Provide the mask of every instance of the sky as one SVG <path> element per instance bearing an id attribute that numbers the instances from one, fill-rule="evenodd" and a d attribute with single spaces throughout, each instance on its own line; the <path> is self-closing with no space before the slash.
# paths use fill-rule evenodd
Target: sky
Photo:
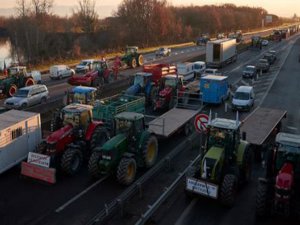
<path id="1" fill-rule="evenodd" d="M 243 5 L 243 6 L 258 7 L 262 7 L 266 9 L 269 13 L 284 17 L 292 17 L 295 12 L 299 17 L 300 13 L 300 0 L 168 0 L 168 2 L 174 5 L 194 5 L 217 4 L 232 3 L 238 6 Z M 123 1 L 121 0 L 95 0 L 97 9 L 99 13 L 100 18 L 110 16 L 113 11 L 117 10 L 118 5 Z M 54 13 L 62 16 L 71 14 L 73 8 L 77 5 L 78 0 L 54 0 L 54 7 L 53 11 Z M 8 16 L 13 14 L 16 1 L 14 0 L 0 0 L 0 15 Z"/>

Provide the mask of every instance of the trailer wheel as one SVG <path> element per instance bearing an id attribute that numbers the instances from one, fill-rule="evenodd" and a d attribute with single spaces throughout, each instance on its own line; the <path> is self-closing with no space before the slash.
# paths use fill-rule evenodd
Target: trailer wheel
<path id="1" fill-rule="evenodd" d="M 263 182 L 259 182 L 258 185 L 256 195 L 256 204 L 255 208 L 256 216 L 260 218 L 262 218 L 268 216 L 270 212 L 269 196 L 268 191 L 268 184 Z"/>
<path id="2" fill-rule="evenodd" d="M 101 172 L 99 166 L 99 162 L 101 158 L 101 153 L 98 149 L 94 151 L 92 152 L 94 153 L 92 153 L 88 163 L 88 169 L 89 175 L 93 178 L 99 178 L 101 176 Z"/>
<path id="3" fill-rule="evenodd" d="M 94 148 L 98 147 L 101 147 L 108 139 L 109 141 L 109 135 L 106 129 L 102 127 L 98 126 L 99 127 L 96 127 L 92 135 L 90 144 L 90 148 L 91 152 Z"/>
<path id="4" fill-rule="evenodd" d="M 61 160 L 61 167 L 62 171 L 68 175 L 73 175 L 77 173 L 80 169 L 82 165 L 83 160 L 83 156 L 81 151 L 80 150 L 80 149 L 69 147 L 63 154 Z"/>
<path id="5" fill-rule="evenodd" d="M 35 80 L 34 82 L 33 78 L 27 78 L 25 84 L 26 88 L 28 86 L 34 85 L 35 84 Z"/>
<path id="6" fill-rule="evenodd" d="M 226 174 L 224 177 L 221 187 L 220 196 L 220 200 L 223 205 L 227 207 L 231 207 L 234 205 L 237 189 L 237 179 L 235 175 L 231 174 Z"/>
<path id="7" fill-rule="evenodd" d="M 134 158 L 129 158 L 125 157 L 127 158 L 122 158 L 118 166 L 117 171 L 117 179 L 119 183 L 125 185 L 129 185 L 134 181 L 136 174 L 136 162 Z"/>
<path id="8" fill-rule="evenodd" d="M 15 84 L 12 84 L 9 89 L 8 94 L 11 98 L 16 92 L 17 92 L 18 88 Z"/>
<path id="9" fill-rule="evenodd" d="M 137 60 L 137 64 L 138 66 L 142 66 L 144 63 L 144 59 L 143 55 L 138 55 Z"/>
<path id="10" fill-rule="evenodd" d="M 133 57 L 130 62 L 131 69 L 132 68 L 136 68 L 137 66 L 137 62 L 135 58 Z"/>
<path id="11" fill-rule="evenodd" d="M 148 168 L 152 167 L 155 163 L 157 159 L 158 153 L 158 145 L 157 138 L 153 135 L 152 135 L 144 142 L 143 149 L 143 160 L 145 164 L 145 167 Z"/>

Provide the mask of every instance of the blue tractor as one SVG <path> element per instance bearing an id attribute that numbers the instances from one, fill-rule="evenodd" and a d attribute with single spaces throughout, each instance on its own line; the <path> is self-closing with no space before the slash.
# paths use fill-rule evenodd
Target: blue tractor
<path id="1" fill-rule="evenodd" d="M 139 72 L 134 75 L 133 83 L 125 92 L 125 94 L 130 95 L 141 95 L 141 94 L 145 96 L 147 104 L 151 105 L 155 100 L 158 93 L 157 83 L 155 83 L 152 79 L 153 76 L 152 73 L 143 72 Z"/>

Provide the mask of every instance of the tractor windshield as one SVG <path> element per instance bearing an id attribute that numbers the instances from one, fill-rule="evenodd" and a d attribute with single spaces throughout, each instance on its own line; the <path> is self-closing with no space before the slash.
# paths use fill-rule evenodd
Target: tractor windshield
<path id="1" fill-rule="evenodd" d="M 138 75 L 135 75 L 134 81 L 134 85 L 141 85 L 139 86 L 144 87 L 144 76 L 140 75 L 136 74 Z"/>
<path id="2" fill-rule="evenodd" d="M 214 127 L 212 127 L 211 129 L 210 127 L 210 132 L 209 143 L 210 145 L 214 145 L 218 146 L 223 147 L 225 143 L 225 130 Z"/>
<path id="3" fill-rule="evenodd" d="M 79 126 L 80 120 L 80 115 L 77 113 L 72 112 L 64 111 L 63 122 L 64 125 L 70 124 L 74 126 Z"/>
<path id="4" fill-rule="evenodd" d="M 87 98 L 86 100 L 86 95 L 83 93 L 74 93 L 72 100 L 73 104 L 74 103 L 86 104 Z"/>
<path id="5" fill-rule="evenodd" d="M 165 84 L 166 88 L 167 86 L 172 87 L 176 87 L 176 79 L 174 78 L 166 78 L 165 80 Z"/>
<path id="6" fill-rule="evenodd" d="M 136 49 L 134 48 L 126 48 L 126 54 L 130 55 L 135 53 L 136 51 Z"/>
<path id="7" fill-rule="evenodd" d="M 299 154 L 300 156 L 300 147 L 298 146 L 294 146 L 290 145 L 280 144 L 278 150 L 279 152 L 288 153 L 286 154 L 290 153 Z"/>
<path id="8" fill-rule="evenodd" d="M 116 133 L 121 133 L 128 132 L 132 126 L 132 121 L 126 120 L 116 120 Z"/>

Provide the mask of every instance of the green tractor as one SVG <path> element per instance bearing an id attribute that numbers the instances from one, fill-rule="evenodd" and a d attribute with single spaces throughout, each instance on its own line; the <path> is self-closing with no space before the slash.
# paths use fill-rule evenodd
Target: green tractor
<path id="1" fill-rule="evenodd" d="M 8 69 L 8 76 L 6 76 L 0 77 L 0 94 L 3 95 L 8 96 L 12 96 L 17 92 L 18 88 L 20 88 L 26 86 L 34 85 L 35 81 L 32 77 L 28 75 L 26 71 L 26 67 L 22 67 L 18 66 L 19 67 L 12 67 Z"/>
<path id="2" fill-rule="evenodd" d="M 109 140 L 101 147 L 95 148 L 90 158 L 88 165 L 89 173 L 94 179 L 104 174 L 111 174 L 115 173 L 117 178 L 118 182 L 124 185 L 130 185 L 135 179 L 137 167 L 149 168 L 154 165 L 157 159 L 158 151 L 158 144 L 156 136 L 145 129 L 144 115 L 139 113 L 131 112 L 123 112 L 115 116 L 114 125 L 115 123 L 115 136 Z"/>
<path id="3" fill-rule="evenodd" d="M 252 159 L 250 149 L 250 144 L 245 141 L 246 137 L 245 133 L 242 141 L 240 138 L 240 123 L 237 118 L 237 121 L 220 118 L 216 118 L 213 120 L 208 122 L 208 129 L 205 152 L 200 164 L 191 170 L 186 179 L 186 190 L 187 194 L 196 194 L 215 199 L 219 199 L 222 204 L 229 207 L 233 206 L 235 200 L 235 196 L 239 185 L 245 183 L 250 179 Z"/>
<path id="4" fill-rule="evenodd" d="M 127 46 L 125 50 L 125 54 L 122 58 L 122 60 L 128 67 L 132 68 L 136 68 L 138 66 L 142 66 L 144 63 L 144 59 L 142 54 L 138 53 L 138 47 L 134 46 Z"/>

